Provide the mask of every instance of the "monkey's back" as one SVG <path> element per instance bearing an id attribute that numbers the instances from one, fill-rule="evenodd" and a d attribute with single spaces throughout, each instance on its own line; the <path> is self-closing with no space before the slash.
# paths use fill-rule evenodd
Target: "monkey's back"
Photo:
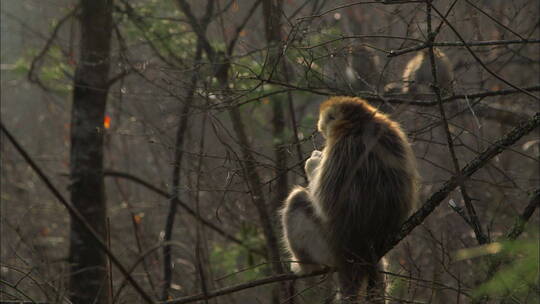
<path id="1" fill-rule="evenodd" d="M 331 245 L 341 260 L 353 261 L 375 262 L 381 255 L 385 242 L 396 233 L 413 207 L 415 196 L 416 175 L 412 151 L 404 135 L 397 124 L 389 120 L 384 116 L 376 117 L 349 130 L 332 144 L 326 147 L 327 156 L 323 161 L 319 185 L 316 193 L 324 213 L 328 215 L 327 227 Z"/>

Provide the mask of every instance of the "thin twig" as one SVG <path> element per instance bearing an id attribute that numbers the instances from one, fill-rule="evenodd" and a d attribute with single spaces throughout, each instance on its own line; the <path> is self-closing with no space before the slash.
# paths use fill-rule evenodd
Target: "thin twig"
<path id="1" fill-rule="evenodd" d="M 533 214 L 536 209 L 540 206 L 540 188 L 534 191 L 528 204 L 516 221 L 516 222 L 512 229 L 508 232 L 507 237 L 510 240 L 515 240 L 523 232 L 525 225 Z"/>
<path id="2" fill-rule="evenodd" d="M 276 272 L 280 274 L 281 265 L 279 259 L 279 242 L 273 227 L 273 223 L 268 213 L 267 206 L 263 193 L 261 178 L 256 169 L 256 163 L 244 124 L 241 113 L 237 107 L 233 106 L 228 108 L 228 112 L 235 132 L 239 142 L 242 155 L 244 160 L 241 164 L 245 174 L 246 183 L 249 189 L 252 201 L 257 210 L 265 238 L 269 260 Z M 212 47 L 208 38 L 201 25 L 193 13 L 190 6 L 187 1 L 177 0 L 176 2 L 182 11 L 187 17 L 192 29 L 200 40 L 208 58 L 215 67 L 214 75 L 217 79 L 220 86 L 223 91 L 223 95 L 226 96 L 230 94 L 229 80 L 230 58 L 223 56 Z"/>
<path id="3" fill-rule="evenodd" d="M 460 174 L 460 166 L 456 155 L 453 141 L 448 122 L 442 101 L 440 89 L 438 81 L 437 68 L 435 58 L 433 43 L 436 34 L 432 32 L 431 17 L 431 13 L 432 5 L 431 1 L 426 1 L 426 11 L 427 17 L 428 37 L 429 55 L 433 80 L 432 91 L 433 89 L 439 105 L 439 111 L 441 116 L 442 122 L 446 137 L 449 151 L 456 176 L 458 180 L 460 190 L 468 212 L 469 218 L 469 222 L 472 226 L 479 244 L 485 244 L 488 240 L 483 231 L 476 212 L 467 191 L 463 177 Z"/>
<path id="4" fill-rule="evenodd" d="M 227 49 L 227 53 L 230 57 L 233 53 L 234 47 L 235 47 L 239 37 L 241 33 L 247 24 L 248 22 L 254 14 L 255 11 L 262 2 L 262 0 L 257 0 L 252 6 L 249 10 L 246 16 L 239 26 L 235 29 L 235 33 L 233 37 L 229 43 Z"/>
<path id="5" fill-rule="evenodd" d="M 474 46 L 495 46 L 499 45 L 522 44 L 536 44 L 540 43 L 540 39 L 527 39 L 517 40 L 490 40 L 486 41 L 448 42 L 433 42 L 433 47 L 445 47 Z M 428 48 L 429 46 L 425 43 L 417 46 L 406 48 L 399 50 L 390 50 L 386 57 L 394 57 Z"/>
<path id="6" fill-rule="evenodd" d="M 144 261 L 148 256 L 161 248 L 166 245 L 173 246 L 184 247 L 184 244 L 177 242 L 172 241 L 170 242 L 161 242 L 157 244 L 141 253 L 139 255 L 135 261 L 128 269 L 128 273 L 132 274 L 140 263 L 144 263 Z M 115 293 L 113 299 L 112 303 L 114 304 L 118 301 L 121 294 L 127 283 L 125 279 L 123 279 Z"/>
<path id="7" fill-rule="evenodd" d="M 325 274 L 329 272 L 327 268 L 322 270 L 317 271 L 307 274 L 302 275 L 290 274 L 280 274 L 272 276 L 257 280 L 255 280 L 240 284 L 223 288 L 210 292 L 206 295 L 202 294 L 194 295 L 171 300 L 170 301 L 160 302 L 160 304 L 180 304 L 193 302 L 202 300 L 209 299 L 228 294 L 255 287 L 259 286 L 278 282 L 287 281 L 303 278 L 311 277 Z"/>
<path id="8" fill-rule="evenodd" d="M 190 207 L 186 203 L 179 199 L 177 202 L 181 208 L 182 208 L 190 215 L 214 231 L 228 240 L 233 242 L 247 249 L 247 250 L 260 256 L 266 256 L 266 254 L 260 250 L 250 247 L 239 239 L 225 231 L 211 222 L 205 219 L 200 216 Z M 121 172 L 109 170 L 104 170 L 104 176 L 108 176 L 127 179 L 141 185 L 165 198 L 169 198 L 169 194 L 165 191 L 145 181 L 140 178 L 128 173 Z"/>
<path id="9" fill-rule="evenodd" d="M 481 13 L 500 26 L 507 30 L 521 39 L 525 41 L 527 40 L 507 26 L 503 24 L 495 18 L 490 14 L 486 12 L 479 7 L 475 5 L 475 4 L 468 0 L 465 0 L 469 5 L 473 7 Z"/>
<path id="10" fill-rule="evenodd" d="M 72 10 L 58 21 L 53 30 L 50 36 L 41 50 L 33 59 L 30 65 L 29 70 L 27 74 L 28 79 L 31 83 L 35 83 L 42 89 L 47 92 L 50 92 L 50 89 L 43 83 L 38 75 L 35 75 L 36 71 L 38 65 L 49 50 L 56 38 L 60 29 L 65 22 L 75 15 L 81 5 L 77 4 Z"/>
<path id="11" fill-rule="evenodd" d="M 369 92 L 357 92 L 357 96 L 362 98 L 370 102 L 385 102 L 395 104 L 403 104 L 422 107 L 430 107 L 439 105 L 437 100 L 425 100 L 420 101 L 413 99 L 394 98 L 393 95 L 387 95 L 383 97 Z M 449 96 L 442 99 L 443 104 L 454 100 L 470 98 L 476 98 L 498 96 L 504 96 L 519 93 L 523 93 L 524 90 L 532 92 L 535 91 L 540 91 L 540 85 L 536 84 L 528 87 L 513 89 L 506 89 L 484 92 L 480 92 L 468 94 L 458 94 Z M 332 92 L 319 88 L 308 88 L 285 82 L 272 79 L 267 79 L 260 77 L 247 77 L 243 79 L 258 80 L 272 84 L 278 85 L 283 87 L 300 91 L 307 92 L 322 96 L 335 96 L 336 92 Z M 346 96 L 350 96 L 350 93 L 343 91 L 338 91 L 337 93 Z M 404 94 L 397 94 L 398 97 Z M 254 98 L 253 100 L 258 100 L 258 98 Z"/>
<path id="12" fill-rule="evenodd" d="M 486 165 L 488 161 L 515 143 L 524 136 L 529 133 L 540 125 L 540 111 L 530 119 L 508 133 L 481 153 L 464 167 L 459 173 L 463 178 L 467 178 Z M 452 191 L 459 185 L 455 176 L 450 179 L 438 190 L 428 198 L 421 208 L 406 221 L 402 226 L 401 230 L 395 238 L 387 244 L 384 255 L 409 234 L 415 228 L 425 220 L 433 211 L 448 195 Z M 204 299 L 212 298 L 223 295 L 258 286 L 286 280 L 293 280 L 301 278 L 315 276 L 329 273 L 331 270 L 327 269 L 304 275 L 284 274 L 270 277 L 220 289 L 208 293 L 206 296 L 201 294 L 176 299 L 164 302 L 161 304 L 175 304 L 188 303 Z M 532 214 L 529 210 L 527 214 Z"/>
<path id="13" fill-rule="evenodd" d="M 540 188 L 534 191 L 530 200 L 528 204 L 520 216 L 516 219 L 516 223 L 506 236 L 506 239 L 510 241 L 514 241 L 523 231 L 526 224 L 536 209 L 540 204 Z M 488 263 L 488 267 L 487 274 L 482 281 L 477 283 L 478 287 L 481 283 L 489 281 L 495 274 L 500 267 L 504 264 L 509 262 L 508 257 L 503 255 L 496 255 L 494 256 L 489 256 Z M 486 303 L 489 299 L 489 295 L 485 295 L 479 299 L 475 303 Z"/>
<path id="14" fill-rule="evenodd" d="M 167 242 L 172 240 L 173 229 L 177 210 L 180 193 L 181 169 L 183 157 L 184 156 L 183 149 L 186 132 L 188 128 L 191 106 L 194 103 L 196 88 L 198 80 L 198 68 L 193 73 L 191 77 L 186 99 L 178 115 L 181 120 L 176 131 L 176 137 L 174 149 L 174 158 L 171 182 L 171 188 L 169 198 L 169 208 L 167 214 L 164 230 L 164 241 Z M 172 283 L 172 267 L 173 269 L 171 249 L 170 246 L 163 246 L 163 268 L 164 282 L 162 292 L 162 300 L 167 299 L 169 290 Z M 202 51 L 200 39 L 198 39 L 195 54 L 195 65 L 197 65 L 201 59 L 202 55 Z"/>
<path id="15" fill-rule="evenodd" d="M 101 250 L 103 250 L 111 260 L 139 294 L 147 303 L 153 303 L 152 299 L 132 277 L 116 256 L 109 249 L 106 244 L 92 227 L 80 213 L 79 211 L 70 204 L 56 188 L 42 170 L 37 165 L 0 121 L 0 127 L 1 129 L 16 149 L 53 194 L 66 208 L 70 214 L 72 218 L 79 222 L 82 226 L 97 243 Z"/>
<path id="16" fill-rule="evenodd" d="M 526 90 L 515 85 L 505 79 L 494 72 L 484 64 L 484 63 L 476 54 L 465 41 L 459 32 L 455 28 L 446 18 L 435 6 L 431 6 L 432 8 L 444 21 L 452 31 L 464 45 L 467 50 L 480 65 L 490 74 L 504 83 L 513 88 L 520 91 L 538 101 L 540 101 L 540 97 L 534 95 Z"/>
<path id="17" fill-rule="evenodd" d="M 517 142 L 521 138 L 529 133 L 540 125 L 540 112 L 537 112 L 532 118 L 524 122 L 509 132 L 504 136 L 487 148 L 471 161 L 460 171 L 460 176 L 465 179 L 470 177 L 477 171 L 484 166 L 494 157 Z M 412 230 L 422 223 L 445 198 L 459 185 L 457 176 L 453 176 L 437 191 L 433 193 L 417 212 L 414 213 L 402 226 L 401 230 L 398 234 L 386 247 L 387 251 L 391 249 L 410 233 Z"/>
<path id="18" fill-rule="evenodd" d="M 318 14 L 303 17 L 297 18 L 297 20 L 302 21 L 308 19 L 318 18 L 323 16 L 334 11 L 358 5 L 375 4 L 395 5 L 395 4 L 418 3 L 424 3 L 424 0 L 391 0 L 387 1 L 365 1 L 352 3 L 338 6 Z"/>

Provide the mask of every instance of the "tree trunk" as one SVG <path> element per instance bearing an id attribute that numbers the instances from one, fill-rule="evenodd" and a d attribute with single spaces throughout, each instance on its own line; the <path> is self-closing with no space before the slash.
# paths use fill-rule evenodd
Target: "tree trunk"
<path id="1" fill-rule="evenodd" d="M 103 177 L 103 125 L 108 89 L 108 76 L 110 64 L 109 59 L 112 24 L 112 0 L 81 0 L 80 21 L 81 29 L 80 58 L 76 68 L 73 98 L 71 132 L 71 199 L 72 203 L 101 237 L 105 240 L 106 232 L 106 206 Z M 71 229 L 69 259 L 70 265 L 70 297 L 72 302 L 80 304 L 103 303 L 109 303 L 109 286 L 107 282 L 107 259 L 105 254 L 79 222 L 71 220 Z"/>
<path id="2" fill-rule="evenodd" d="M 273 218 L 277 218 L 277 211 L 281 206 L 287 195 L 288 190 L 287 167 L 287 152 L 284 145 L 285 141 L 284 130 L 285 132 L 285 116 L 283 103 L 286 101 L 280 97 L 271 98 L 273 115 L 272 120 L 274 143 L 276 166 L 276 190 L 273 205 L 271 208 Z M 281 24 L 282 0 L 265 0 L 263 3 L 263 13 L 265 21 L 265 31 L 270 53 L 268 61 L 266 65 L 268 78 L 283 81 L 285 78 L 283 74 L 284 71 L 285 59 L 281 57 Z"/>
<path id="3" fill-rule="evenodd" d="M 288 192 L 287 159 L 287 152 L 284 145 L 285 141 L 285 116 L 283 103 L 285 102 L 284 98 L 276 96 L 271 99 L 273 115 L 272 120 L 274 147 L 276 166 L 276 183 L 274 192 L 275 194 L 270 210 L 270 215 L 275 225 L 274 233 L 280 234 L 279 215 L 278 211 L 282 206 L 283 202 L 286 198 Z M 269 52 L 268 61 L 265 66 L 267 78 L 281 81 L 285 80 L 284 73 L 286 64 L 281 52 L 282 48 L 282 39 L 281 34 L 282 30 L 281 19 L 283 0 L 263 0 L 263 13 L 265 24 L 265 33 Z M 294 301 L 294 285 L 290 282 L 282 282 L 274 288 L 273 297 L 273 303 L 285 303 L 292 304 Z M 284 273 L 282 263 L 274 270 L 278 273 Z M 275 253 L 279 259 L 279 251 Z"/>

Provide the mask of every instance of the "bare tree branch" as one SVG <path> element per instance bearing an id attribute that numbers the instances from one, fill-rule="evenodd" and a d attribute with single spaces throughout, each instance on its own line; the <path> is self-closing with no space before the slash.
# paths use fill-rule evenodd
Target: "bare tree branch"
<path id="1" fill-rule="evenodd" d="M 221 228 L 209 221 L 203 218 L 199 215 L 190 207 L 184 202 L 179 198 L 177 202 L 180 207 L 190 215 L 226 239 L 235 243 L 245 248 L 249 251 L 255 254 L 262 256 L 266 256 L 266 254 L 262 251 L 251 247 L 240 240 L 233 235 L 225 231 Z M 171 196 L 167 192 L 131 174 L 127 173 L 109 170 L 104 171 L 104 176 L 114 177 L 127 179 L 141 185 L 165 198 L 169 198 Z"/>
<path id="2" fill-rule="evenodd" d="M 212 291 L 205 295 L 201 294 L 170 300 L 171 301 L 160 302 L 160 304 L 180 304 L 189 303 L 202 300 L 205 300 L 232 293 L 251 288 L 259 286 L 278 282 L 294 280 L 302 278 L 306 278 L 321 275 L 326 274 L 330 271 L 328 269 L 324 269 L 307 274 L 303 275 L 287 274 L 280 274 L 240 284 L 233 286 L 227 287 Z"/>
<path id="3" fill-rule="evenodd" d="M 508 232 L 507 237 L 509 240 L 513 240 L 517 239 L 524 229 L 525 225 L 529 220 L 535 211 L 540 205 L 540 189 L 537 189 L 532 193 L 530 201 L 517 220 L 513 228 Z"/>
<path id="4" fill-rule="evenodd" d="M 494 157 L 515 143 L 540 125 L 540 112 L 537 112 L 532 118 L 527 121 L 523 122 L 520 126 L 515 128 L 486 149 L 466 165 L 460 172 L 461 178 L 468 178 L 485 165 Z M 458 176 L 454 176 L 450 180 L 446 181 L 442 187 L 431 195 L 418 211 L 413 214 L 402 226 L 400 233 L 386 246 L 388 252 L 391 249 L 427 218 L 433 211 L 459 184 Z"/>
<path id="5" fill-rule="evenodd" d="M 60 19 L 53 29 L 52 32 L 41 51 L 33 58 L 27 75 L 29 81 L 38 85 L 42 89 L 47 92 L 51 91 L 40 79 L 39 75 L 36 75 L 38 66 L 51 47 L 57 36 L 60 29 L 66 21 L 70 20 L 77 12 L 81 6 L 78 3 L 70 12 Z"/>
<path id="6" fill-rule="evenodd" d="M 467 190 L 463 177 L 461 175 L 459 162 L 455 151 L 452 137 L 443 104 L 442 102 L 441 93 L 438 80 L 437 69 L 434 51 L 433 43 L 436 33 L 432 32 L 431 17 L 432 2 L 426 1 L 427 10 L 426 11 L 427 17 L 428 37 L 429 55 L 431 67 L 431 72 L 433 79 L 432 89 L 436 96 L 439 106 L 439 112 L 441 116 L 448 147 L 456 176 L 458 181 L 460 190 L 469 216 L 469 223 L 471 224 L 478 242 L 480 244 L 488 243 L 488 238 L 483 232 L 480 222 Z"/>
<path id="7" fill-rule="evenodd" d="M 464 178 L 468 178 L 488 163 L 494 157 L 515 143 L 540 125 L 540 113 L 536 113 L 533 117 L 508 133 L 499 140 L 486 149 L 470 162 L 460 171 L 460 175 Z M 459 186 L 458 178 L 455 176 L 444 183 L 442 187 L 432 194 L 418 211 L 411 216 L 402 226 L 401 230 L 395 238 L 387 244 L 385 253 L 390 250 L 408 235 L 431 214 L 436 207 L 447 197 L 449 193 Z M 224 288 L 211 292 L 206 295 L 195 295 L 164 302 L 162 304 L 171 304 L 188 303 L 200 300 L 207 299 L 239 291 L 245 289 L 261 285 L 273 283 L 285 280 L 292 280 L 307 277 L 325 274 L 332 270 L 327 269 L 304 275 L 286 274 L 279 275 Z M 528 216 L 532 215 L 531 208 L 534 212 L 534 208 L 528 207 L 524 213 Z"/>
<path id="8" fill-rule="evenodd" d="M 495 46 L 500 45 L 523 44 L 536 44 L 540 43 L 540 39 L 523 39 L 521 40 L 502 40 L 480 41 L 454 42 L 434 42 L 431 44 L 435 47 L 450 47 L 467 46 L 471 47 L 478 46 Z M 430 47 L 425 43 L 417 46 L 402 49 L 398 50 L 390 50 L 386 57 L 394 57 L 406 54 L 412 52 L 419 51 Z"/>
<path id="9" fill-rule="evenodd" d="M 278 274 L 281 267 L 279 260 L 279 243 L 274 229 L 272 220 L 269 215 L 265 199 L 264 200 L 262 185 L 260 176 L 256 169 L 256 161 L 251 151 L 253 150 L 250 146 L 243 121 L 239 110 L 236 106 L 228 107 L 229 115 L 240 146 L 244 161 L 242 165 L 253 202 L 257 210 L 265 238 L 269 254 L 268 257 L 273 267 Z M 203 48 L 207 54 L 215 68 L 214 74 L 224 92 L 223 96 L 227 96 L 230 91 L 229 84 L 229 79 L 230 59 L 220 55 L 211 45 L 206 34 L 193 13 L 189 4 L 183 0 L 177 0 L 176 2 L 182 11 L 188 18 L 190 24 L 193 30 L 201 41 Z"/>
<path id="10" fill-rule="evenodd" d="M 513 88 L 520 91 L 538 101 L 540 101 L 540 97 L 534 95 L 528 91 L 513 84 L 507 80 L 498 75 L 485 65 L 485 64 L 476 54 L 465 41 L 461 35 L 454 27 L 438 9 L 434 6 L 431 8 L 439 15 L 458 38 L 464 45 L 465 47 L 477 62 L 490 74 L 504 83 Z"/>
<path id="11" fill-rule="evenodd" d="M 154 303 L 151 298 L 133 278 L 119 260 L 112 252 L 92 227 L 80 213 L 77 209 L 70 204 L 56 188 L 42 170 L 37 165 L 0 121 L 0 127 L 3 132 L 16 149 L 53 194 L 68 211 L 73 219 L 80 223 L 82 226 L 97 243 L 101 250 L 106 253 L 109 258 L 144 300 L 147 303 Z"/>

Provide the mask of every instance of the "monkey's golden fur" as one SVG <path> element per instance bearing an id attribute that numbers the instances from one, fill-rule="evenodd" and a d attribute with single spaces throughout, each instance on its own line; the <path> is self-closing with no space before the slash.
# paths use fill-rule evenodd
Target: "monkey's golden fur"
<path id="1" fill-rule="evenodd" d="M 284 242 L 293 259 L 300 262 L 291 264 L 295 272 L 309 272 L 318 264 L 337 268 L 341 299 L 355 299 L 363 294 L 373 301 L 383 293 L 384 280 L 379 272 L 381 266 L 380 259 L 383 253 L 385 244 L 398 230 L 415 205 L 416 198 L 417 176 L 413 153 L 405 135 L 399 125 L 361 99 L 350 97 L 332 97 L 321 105 L 318 127 L 326 142 L 323 151 L 314 151 L 306 163 L 309 184 L 307 188 L 299 187 L 294 188 L 287 199 L 282 214 L 282 222 L 284 229 Z"/>
<path id="2" fill-rule="evenodd" d="M 424 50 L 417 53 L 418 54 L 408 62 L 403 73 L 403 78 L 405 85 L 403 88 L 403 93 L 410 93 L 416 97 L 420 97 L 424 94 L 434 93 L 430 86 L 433 81 L 433 77 L 431 67 L 431 63 L 428 51 Z M 453 65 L 444 52 L 438 49 L 434 49 L 434 53 L 437 64 L 437 78 L 439 87 L 443 95 L 450 94 L 453 90 Z"/>

